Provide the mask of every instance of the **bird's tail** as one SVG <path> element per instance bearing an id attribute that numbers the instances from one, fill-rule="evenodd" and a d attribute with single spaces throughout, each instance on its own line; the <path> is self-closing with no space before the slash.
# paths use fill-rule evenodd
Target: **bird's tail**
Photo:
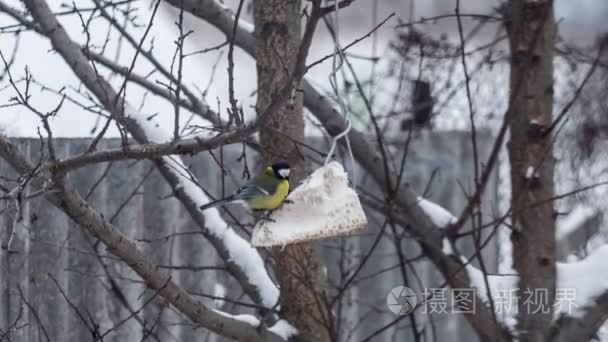
<path id="1" fill-rule="evenodd" d="M 222 199 L 213 201 L 203 205 L 199 207 L 201 209 L 199 210 L 204 210 L 215 207 L 221 206 L 229 203 L 234 201 L 236 200 L 232 197 L 234 196 L 232 196 Z"/>

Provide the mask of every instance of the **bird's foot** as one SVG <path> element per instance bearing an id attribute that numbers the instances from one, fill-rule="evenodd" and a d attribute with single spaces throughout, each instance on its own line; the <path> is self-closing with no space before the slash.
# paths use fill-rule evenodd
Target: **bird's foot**
<path id="1" fill-rule="evenodd" d="M 264 216 L 260 218 L 260 221 L 266 221 L 274 223 L 276 223 L 276 220 L 273 219 L 268 216 Z"/>
<path id="2" fill-rule="evenodd" d="M 272 210 L 268 212 L 262 213 L 254 212 L 254 216 L 257 222 L 258 221 L 267 221 L 275 223 L 276 222 L 274 219 L 270 218 L 271 213 L 272 215 Z"/>

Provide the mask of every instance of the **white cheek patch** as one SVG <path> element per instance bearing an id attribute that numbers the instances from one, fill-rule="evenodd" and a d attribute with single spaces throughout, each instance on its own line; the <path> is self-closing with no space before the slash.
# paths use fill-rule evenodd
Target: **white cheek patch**
<path id="1" fill-rule="evenodd" d="M 288 178 L 290 174 L 290 169 L 281 169 L 278 171 L 281 176 L 281 177 L 286 178 Z"/>

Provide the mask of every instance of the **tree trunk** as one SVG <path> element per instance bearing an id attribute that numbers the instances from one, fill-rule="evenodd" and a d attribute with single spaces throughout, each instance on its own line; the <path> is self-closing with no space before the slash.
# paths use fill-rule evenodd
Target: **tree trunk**
<path id="1" fill-rule="evenodd" d="M 508 3 L 506 27 L 508 33 L 511 55 L 510 88 L 510 104 L 508 116 L 511 137 L 508 147 L 511 166 L 512 194 L 512 217 L 513 229 L 511 237 L 513 243 L 514 267 L 520 276 L 519 291 L 516 295 L 519 299 L 517 329 L 520 341 L 545 341 L 551 324 L 556 282 L 555 249 L 555 216 L 553 203 L 554 191 L 554 160 L 552 152 L 552 134 L 548 131 L 552 121 L 553 97 L 553 54 L 555 30 L 552 1 L 514 1 Z"/>
<path id="2" fill-rule="evenodd" d="M 281 290 L 281 311 L 283 316 L 294 325 L 307 340 L 320 341 L 328 341 L 332 329 L 331 310 L 326 306 L 325 281 L 318 253 L 314 245 L 303 243 L 273 249 L 274 267 Z M 279 90 L 287 84 L 295 67 L 301 32 L 300 26 L 300 0 L 255 0 L 254 6 L 258 87 L 256 108 L 259 113 L 269 106 Z M 291 183 L 293 188 L 306 174 L 305 158 L 299 150 L 297 142 L 304 142 L 303 97 L 299 85 L 295 85 L 292 97 L 282 109 L 267 116 L 263 120 L 260 135 L 260 140 L 263 151 L 263 166 L 281 160 L 286 161 L 292 166 Z"/>

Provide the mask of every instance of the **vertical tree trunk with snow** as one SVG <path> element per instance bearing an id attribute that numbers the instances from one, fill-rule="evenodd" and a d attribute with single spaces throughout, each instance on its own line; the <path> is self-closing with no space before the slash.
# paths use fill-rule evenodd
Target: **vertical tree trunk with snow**
<path id="1" fill-rule="evenodd" d="M 296 244 L 273 250 L 274 267 L 281 289 L 281 309 L 283 316 L 296 326 L 300 333 L 316 341 L 328 341 L 331 322 L 331 311 L 325 307 L 325 281 L 318 253 L 313 244 Z M 299 0 L 255 0 L 254 6 L 258 87 L 257 96 L 257 112 L 262 112 L 272 102 L 278 91 L 288 83 L 295 67 L 301 32 L 300 23 L 301 5 Z M 305 159 L 295 142 L 304 142 L 303 97 L 299 85 L 295 85 L 292 97 L 282 109 L 269 115 L 264 119 L 260 134 L 260 139 L 263 150 L 263 165 L 285 159 L 292 166 L 291 183 L 293 187 L 302 179 L 306 172 Z"/>
<path id="2" fill-rule="evenodd" d="M 506 28 L 508 33 L 511 55 L 509 125 L 511 136 L 508 146 L 511 165 L 512 195 L 512 217 L 513 229 L 511 237 L 513 244 L 514 267 L 520 276 L 519 291 L 518 325 L 517 330 L 522 341 L 545 341 L 552 318 L 556 281 L 555 246 L 555 215 L 552 199 L 554 195 L 554 161 L 552 153 L 552 136 L 548 130 L 552 121 L 553 97 L 553 51 L 555 32 L 552 1 L 523 1 L 513 0 L 508 5 Z M 526 304 L 527 297 L 535 301 L 533 305 Z M 535 310 L 542 304 L 542 310 Z"/>

